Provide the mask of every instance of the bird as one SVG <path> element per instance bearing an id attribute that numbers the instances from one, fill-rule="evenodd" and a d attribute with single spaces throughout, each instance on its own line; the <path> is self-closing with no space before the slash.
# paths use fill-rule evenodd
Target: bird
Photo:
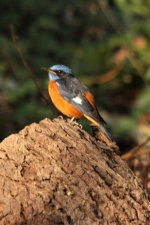
<path id="1" fill-rule="evenodd" d="M 67 66 L 59 64 L 57 64 L 47 68 L 43 67 L 40 69 L 47 71 L 49 76 L 48 91 L 51 99 L 56 108 L 63 114 L 73 119 L 78 119 L 84 117 L 91 122 L 95 126 L 100 128 L 100 129 L 109 140 L 111 140 L 111 137 L 105 127 L 106 123 L 98 111 L 95 101 L 94 95 L 91 93 L 87 86 L 86 86 L 79 81 L 75 76 L 72 70 L 72 69 Z"/>

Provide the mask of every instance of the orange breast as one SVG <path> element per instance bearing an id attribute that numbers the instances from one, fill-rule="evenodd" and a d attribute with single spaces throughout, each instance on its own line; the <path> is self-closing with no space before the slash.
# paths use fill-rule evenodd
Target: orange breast
<path id="1" fill-rule="evenodd" d="M 65 115 L 69 117 L 81 118 L 83 115 L 83 113 L 77 109 L 72 105 L 62 98 L 60 94 L 59 95 L 59 90 L 57 85 L 55 81 L 50 81 L 49 84 L 48 88 L 49 94 L 51 98 L 53 103 L 59 111 L 63 113 Z"/>

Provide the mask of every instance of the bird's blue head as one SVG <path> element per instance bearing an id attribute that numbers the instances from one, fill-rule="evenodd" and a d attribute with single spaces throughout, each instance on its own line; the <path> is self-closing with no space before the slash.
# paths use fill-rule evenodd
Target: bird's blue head
<path id="1" fill-rule="evenodd" d="M 48 69 L 47 69 L 50 81 L 51 80 L 57 80 L 61 78 L 63 78 L 69 76 L 74 76 L 72 70 L 68 67 L 64 65 L 56 64 L 58 65 L 54 65 Z"/>

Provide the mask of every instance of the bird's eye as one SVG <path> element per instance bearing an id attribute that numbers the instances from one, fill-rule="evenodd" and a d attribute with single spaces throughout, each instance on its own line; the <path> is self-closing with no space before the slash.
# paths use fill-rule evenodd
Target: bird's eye
<path id="1" fill-rule="evenodd" d="M 58 74 L 61 74 L 62 71 L 60 70 L 58 70 Z"/>

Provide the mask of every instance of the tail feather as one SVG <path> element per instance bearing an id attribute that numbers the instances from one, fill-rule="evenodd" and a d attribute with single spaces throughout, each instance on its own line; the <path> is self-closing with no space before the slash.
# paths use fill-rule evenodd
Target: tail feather
<path id="1" fill-rule="evenodd" d="M 99 124 L 100 128 L 105 135 L 106 135 L 108 139 L 112 141 L 111 135 L 110 134 L 103 125 L 100 124 L 100 126 Z"/>
<path id="2" fill-rule="evenodd" d="M 99 127 L 101 130 L 110 141 L 112 141 L 111 135 L 109 133 L 104 126 L 104 125 L 101 124 L 97 122 L 97 121 L 90 117 L 85 114 L 84 113 L 84 117 L 88 119 L 88 120 L 92 122 L 93 125 Z"/>

